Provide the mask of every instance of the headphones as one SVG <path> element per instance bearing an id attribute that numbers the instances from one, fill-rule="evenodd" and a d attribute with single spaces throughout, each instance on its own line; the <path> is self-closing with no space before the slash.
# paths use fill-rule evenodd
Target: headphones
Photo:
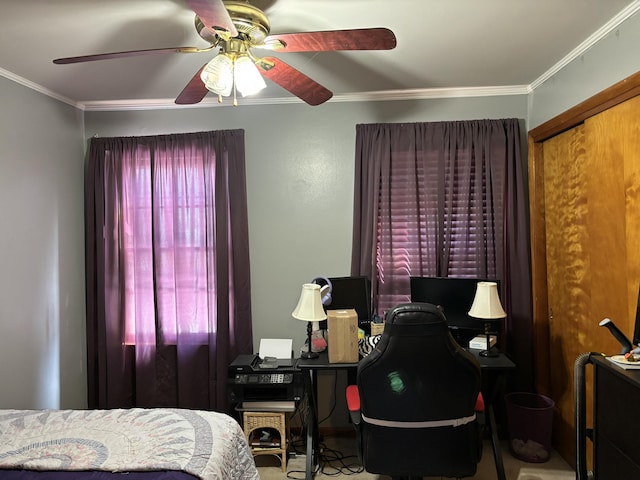
<path id="1" fill-rule="evenodd" d="M 330 305 L 332 299 L 331 295 L 332 289 L 332 283 L 328 278 L 324 277 L 316 277 L 309 283 L 320 285 L 320 292 L 323 306 L 326 307 Z"/>

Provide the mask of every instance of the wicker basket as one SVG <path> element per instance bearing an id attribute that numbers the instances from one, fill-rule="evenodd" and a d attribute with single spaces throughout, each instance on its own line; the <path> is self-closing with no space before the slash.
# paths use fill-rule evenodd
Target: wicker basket
<path id="1" fill-rule="evenodd" d="M 280 436 L 280 447 L 268 447 L 250 446 L 253 455 L 274 455 L 281 459 L 282 472 L 286 472 L 286 467 L 288 444 L 288 429 L 286 423 L 286 412 L 255 412 L 245 411 L 243 414 L 243 420 L 244 432 L 248 442 L 250 441 L 252 432 L 257 429 L 263 429 L 267 428 L 276 430 Z"/>

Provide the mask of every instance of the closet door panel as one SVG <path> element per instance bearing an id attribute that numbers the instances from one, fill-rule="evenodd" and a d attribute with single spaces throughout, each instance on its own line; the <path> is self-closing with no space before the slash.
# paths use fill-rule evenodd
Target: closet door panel
<path id="1" fill-rule="evenodd" d="M 596 289 L 592 301 L 592 322 L 585 326 L 589 329 L 588 338 L 592 339 L 594 348 L 608 354 L 618 353 L 620 346 L 610 335 L 603 335 L 597 324 L 602 318 L 610 317 L 624 333 L 631 337 L 633 332 L 640 274 L 640 97 L 637 97 L 588 119 L 585 124 L 588 129 L 587 142 L 590 176 L 588 196 L 591 204 L 589 209 L 590 247 L 592 259 L 591 278 Z"/>
<path id="2" fill-rule="evenodd" d="M 580 125 L 551 139 L 544 143 L 544 175 L 546 254 L 547 269 L 550 367 L 550 395 L 556 403 L 557 413 L 554 425 L 555 444 L 565 446 L 569 456 L 573 445 L 573 372 L 575 360 L 583 351 L 588 340 L 582 335 L 582 325 L 588 321 L 590 313 L 590 254 L 584 247 L 590 240 L 587 223 L 589 203 L 587 197 L 588 181 L 584 126 Z"/>

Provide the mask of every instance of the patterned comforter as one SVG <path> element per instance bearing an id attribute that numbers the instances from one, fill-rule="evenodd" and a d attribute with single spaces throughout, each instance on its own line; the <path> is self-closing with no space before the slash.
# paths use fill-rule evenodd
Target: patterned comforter
<path id="1" fill-rule="evenodd" d="M 0 469 L 49 470 L 63 470 L 67 471 L 90 470 L 120 472 L 166 470 L 177 470 L 186 472 L 204 480 L 260 480 L 254 461 L 241 428 L 233 418 L 222 413 L 179 409 L 116 409 L 106 410 L 0 410 Z"/>

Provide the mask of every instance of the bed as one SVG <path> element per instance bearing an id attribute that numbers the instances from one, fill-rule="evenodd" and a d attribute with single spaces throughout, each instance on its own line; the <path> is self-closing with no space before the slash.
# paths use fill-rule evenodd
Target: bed
<path id="1" fill-rule="evenodd" d="M 120 478 L 131 480 L 260 480 L 254 461 L 243 432 L 236 420 L 223 413 L 181 409 L 133 409 L 105 410 L 0 410 L 0 478 L 8 480 L 76 480 L 83 479 L 98 480 Z"/>

